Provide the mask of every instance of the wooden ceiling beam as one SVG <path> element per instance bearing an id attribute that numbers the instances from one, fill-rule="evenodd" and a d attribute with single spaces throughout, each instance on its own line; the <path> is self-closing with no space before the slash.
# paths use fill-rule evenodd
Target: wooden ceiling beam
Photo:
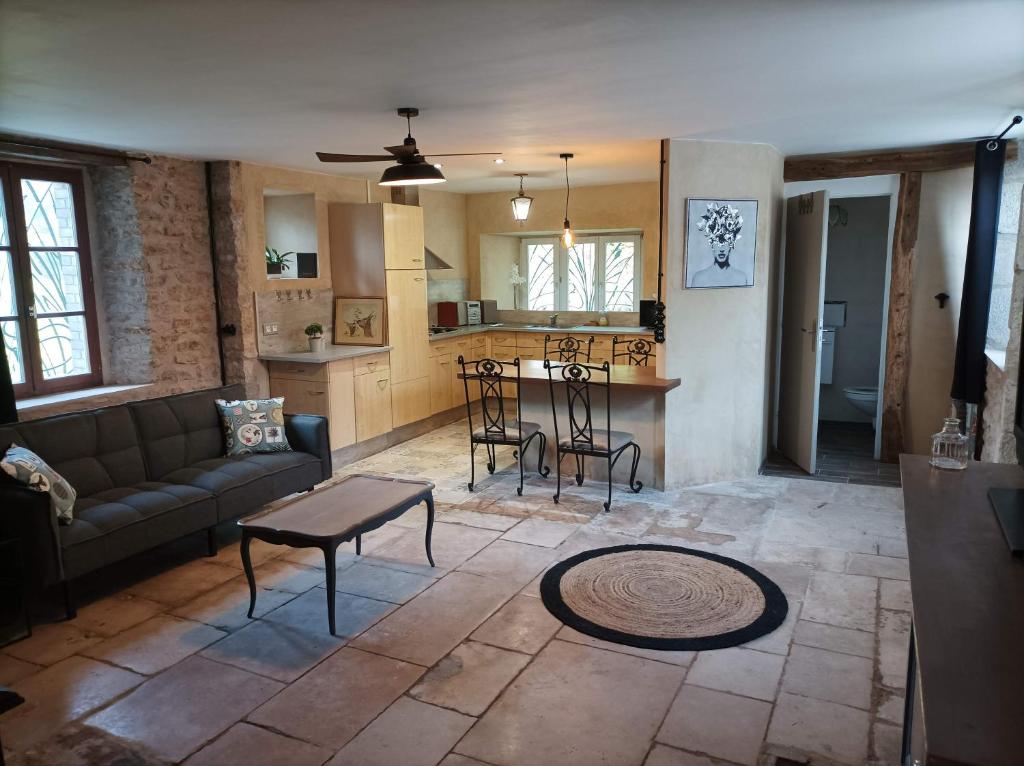
<path id="1" fill-rule="evenodd" d="M 866 152 L 792 156 L 786 159 L 784 165 L 784 181 L 789 182 L 908 173 L 934 172 L 972 166 L 974 162 L 974 142 L 960 142 L 926 147 L 872 151 Z M 1014 161 L 1018 154 L 1017 141 L 1008 141 L 1005 161 Z"/>

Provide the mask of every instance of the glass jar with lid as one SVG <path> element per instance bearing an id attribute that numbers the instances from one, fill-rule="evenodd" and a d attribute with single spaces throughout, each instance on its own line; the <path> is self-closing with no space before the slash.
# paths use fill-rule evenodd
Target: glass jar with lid
<path id="1" fill-rule="evenodd" d="M 950 470 L 962 470 L 967 467 L 969 438 L 960 431 L 960 419 L 953 417 L 946 417 L 944 421 L 943 429 L 932 436 L 932 452 L 929 464 L 938 468 Z"/>

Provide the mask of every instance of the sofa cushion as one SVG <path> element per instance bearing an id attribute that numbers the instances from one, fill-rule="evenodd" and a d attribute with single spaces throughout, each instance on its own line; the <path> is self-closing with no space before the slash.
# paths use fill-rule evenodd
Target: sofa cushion
<path id="1" fill-rule="evenodd" d="M 88 497 L 106 489 L 121 486 L 128 486 L 147 480 L 142 450 L 130 412 L 125 406 L 107 408 L 19 423 L 14 428 L 19 437 L 14 441 L 36 453 L 68 481 L 80 497 Z"/>
<path id="2" fill-rule="evenodd" d="M 196 487 L 176 485 L 162 482 L 141 482 L 135 486 L 111 488 L 89 498 L 79 498 L 75 508 L 75 517 L 71 525 L 59 528 L 66 577 L 71 578 L 178 537 L 213 526 L 217 523 L 216 502 L 212 494 Z"/>
<path id="3" fill-rule="evenodd" d="M 224 436 L 220 415 L 215 404 L 216 398 L 234 400 L 244 397 L 244 390 L 241 384 L 151 400 L 135 402 L 128 405 L 134 415 L 146 462 L 147 479 L 160 480 L 169 473 L 224 454 Z"/>
<path id="4" fill-rule="evenodd" d="M 174 471 L 162 477 L 162 481 L 197 487 L 214 494 L 218 501 L 218 518 L 223 520 L 254 512 L 263 505 L 291 493 L 309 488 L 322 480 L 320 459 L 307 453 L 291 452 L 277 452 L 216 458 L 199 462 L 191 466 Z"/>
<path id="5" fill-rule="evenodd" d="M 285 432 L 284 403 L 284 397 L 266 399 L 224 401 L 217 398 L 216 403 L 221 416 L 225 441 L 225 454 L 229 456 L 246 454 L 291 451 Z"/>
<path id="6" fill-rule="evenodd" d="M 12 443 L 0 459 L 0 470 L 16 481 L 34 491 L 49 494 L 52 507 L 61 523 L 68 524 L 72 519 L 72 511 L 76 498 L 76 491 L 60 474 L 55 471 L 39 456 L 27 448 Z"/>

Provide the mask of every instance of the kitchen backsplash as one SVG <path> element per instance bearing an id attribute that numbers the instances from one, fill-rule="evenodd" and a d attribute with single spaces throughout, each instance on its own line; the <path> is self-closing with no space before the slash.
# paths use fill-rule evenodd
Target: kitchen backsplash
<path id="1" fill-rule="evenodd" d="M 469 279 L 433 279 L 428 276 L 427 288 L 428 296 L 428 303 L 432 304 L 441 301 L 459 301 L 468 300 Z"/>
<path id="2" fill-rule="evenodd" d="M 284 353 L 308 350 L 308 342 L 303 330 L 311 323 L 318 322 L 323 325 L 326 342 L 331 343 L 333 324 L 333 292 L 331 288 L 310 290 L 286 289 L 265 293 L 257 293 L 256 300 L 258 326 L 259 348 L 261 353 Z M 278 324 L 278 333 L 274 335 L 263 335 L 264 324 Z"/>

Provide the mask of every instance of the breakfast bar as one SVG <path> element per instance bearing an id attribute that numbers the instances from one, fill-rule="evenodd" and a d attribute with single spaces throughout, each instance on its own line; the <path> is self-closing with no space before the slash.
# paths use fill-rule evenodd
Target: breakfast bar
<path id="1" fill-rule="evenodd" d="M 665 394 L 681 384 L 680 378 L 660 378 L 655 368 L 624 365 L 610 365 L 611 426 L 613 430 L 631 432 L 642 450 L 636 478 L 649 488 L 663 489 L 665 470 L 664 435 Z M 548 371 L 541 360 L 520 360 L 520 367 L 522 420 L 539 424 L 547 437 L 546 463 L 554 469 L 556 454 L 555 428 Z M 606 428 L 605 415 L 607 404 L 603 388 L 593 387 L 591 391 L 593 423 L 595 434 Z M 555 369 L 555 402 L 558 413 L 559 436 L 564 438 L 568 427 L 565 392 Z M 587 459 L 583 473 L 588 479 L 607 481 L 607 463 L 602 459 Z M 615 480 L 625 481 L 629 473 L 629 461 L 623 459 L 616 468 Z M 575 464 L 571 459 L 563 461 L 562 475 L 575 474 Z M 531 455 L 526 455 L 527 465 L 535 464 Z"/>

